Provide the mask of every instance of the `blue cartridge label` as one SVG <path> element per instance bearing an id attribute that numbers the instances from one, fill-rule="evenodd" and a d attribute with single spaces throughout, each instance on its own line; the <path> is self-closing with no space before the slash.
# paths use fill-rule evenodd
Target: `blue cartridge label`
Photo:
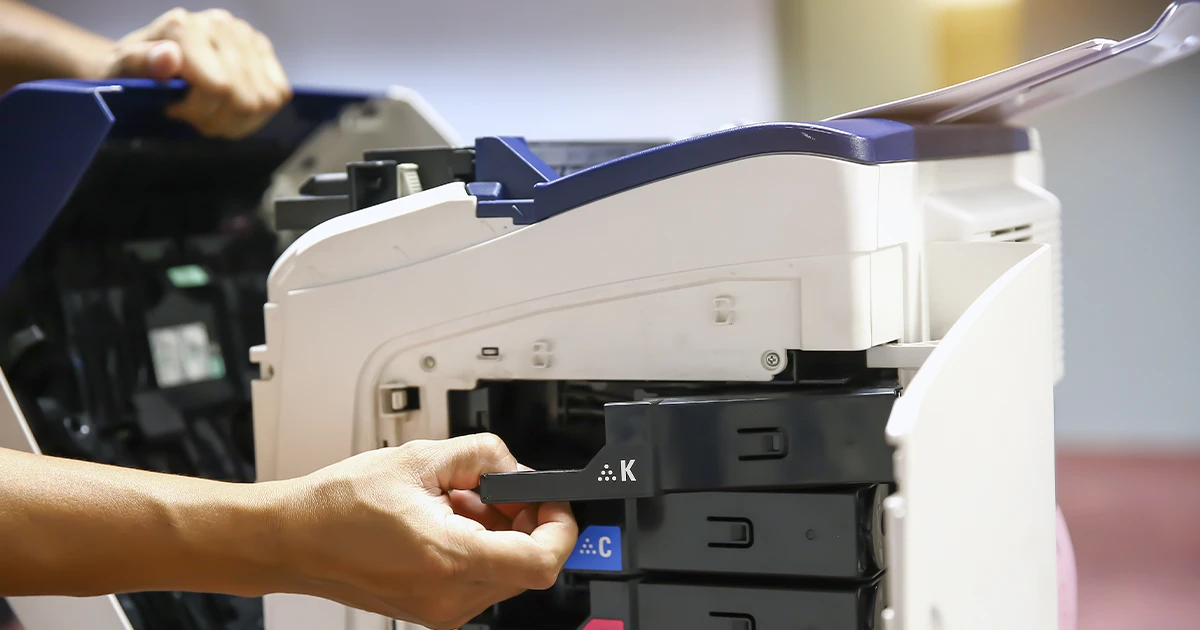
<path id="1" fill-rule="evenodd" d="M 592 571 L 622 571 L 622 565 L 621 528 L 614 526 L 590 526 L 585 529 L 578 538 L 575 548 L 565 565 L 565 569 Z"/>

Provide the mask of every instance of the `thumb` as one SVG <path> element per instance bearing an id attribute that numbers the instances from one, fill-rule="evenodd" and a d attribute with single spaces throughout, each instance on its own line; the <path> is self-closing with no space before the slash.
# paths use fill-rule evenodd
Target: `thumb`
<path id="1" fill-rule="evenodd" d="M 502 440 L 495 435 L 487 433 L 478 433 L 432 442 L 430 457 L 426 460 L 431 466 L 433 475 L 425 475 L 426 480 L 436 478 L 437 489 L 442 491 L 455 490 L 469 490 L 479 486 L 479 478 L 482 474 L 500 472 L 514 472 L 518 470 L 518 463 Z"/>
<path id="2" fill-rule="evenodd" d="M 148 78 L 161 81 L 176 77 L 183 71 L 183 50 L 177 42 L 166 40 L 148 41 L 131 42 L 121 51 L 116 64 L 115 74 L 120 77 L 131 78 Z"/>

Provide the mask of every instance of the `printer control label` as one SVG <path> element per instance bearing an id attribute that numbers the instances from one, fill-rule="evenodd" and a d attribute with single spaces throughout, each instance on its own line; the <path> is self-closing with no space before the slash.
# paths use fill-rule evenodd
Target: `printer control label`
<path id="1" fill-rule="evenodd" d="M 600 482 L 614 482 L 618 481 L 625 482 L 637 482 L 634 472 L 634 465 L 637 459 L 620 460 L 616 470 L 609 464 L 604 464 L 596 480 Z"/>
<path id="2" fill-rule="evenodd" d="M 589 526 L 582 532 L 572 553 L 565 565 L 565 569 L 589 571 L 622 571 L 621 536 L 621 528 L 616 526 Z"/>

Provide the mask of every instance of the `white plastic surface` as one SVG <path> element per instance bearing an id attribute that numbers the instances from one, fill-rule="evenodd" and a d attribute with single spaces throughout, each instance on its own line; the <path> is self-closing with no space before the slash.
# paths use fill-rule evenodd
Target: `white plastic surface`
<path id="1" fill-rule="evenodd" d="M 866 349 L 904 340 L 927 346 L 918 351 L 871 355 L 913 373 L 931 353 L 928 347 L 1004 270 L 969 264 L 981 286 L 956 286 L 949 294 L 929 289 L 943 278 L 926 270 L 927 253 L 941 251 L 935 240 L 956 240 L 991 252 L 981 235 L 1037 219 L 1057 222 L 1057 203 L 1037 185 L 1040 161 L 1020 155 L 914 164 L 857 165 L 811 156 L 770 156 L 743 160 L 689 173 L 607 198 L 531 226 L 514 226 L 506 219 L 478 219 L 462 184 L 450 184 L 328 221 L 299 238 L 280 259 L 270 277 L 266 344 L 252 352 L 264 376 L 253 384 L 258 470 L 261 480 L 294 477 L 379 445 L 448 437 L 447 391 L 473 388 L 479 379 L 766 380 L 784 366 L 765 367 L 766 353 L 797 349 Z M 268 630 L 286 627 L 285 619 L 337 615 L 335 604 L 291 597 L 271 599 Z M 419 387 L 421 409 L 397 414 L 384 408 L 382 392 L 391 387 Z M 1033 251 L 1033 245 L 999 244 L 1002 264 L 1012 266 L 1012 252 Z M 362 630 L 353 617 L 335 630 Z M 1052 357 L 1052 335 L 1043 352 Z"/>
<path id="2" fill-rule="evenodd" d="M 858 118 L 878 118 L 907 120 L 924 123 L 951 122 L 946 119 L 947 112 L 955 111 L 965 104 L 982 100 L 993 94 L 1009 89 L 1015 84 L 1031 80 L 1055 69 L 1087 58 L 1116 42 L 1104 39 L 1093 39 L 988 75 L 919 95 L 838 115 L 827 120 Z"/>
<path id="3" fill-rule="evenodd" d="M 764 355 L 789 349 L 862 349 L 900 339 L 903 333 L 906 219 L 893 219 L 880 231 L 881 169 L 907 169 L 894 188 L 916 190 L 911 165 L 866 166 L 811 156 L 787 155 L 742 160 L 664 180 L 575 209 L 532 226 L 514 227 L 505 219 L 478 219 L 461 183 L 442 186 L 326 222 L 302 236 L 281 257 L 270 277 L 266 344 L 251 352 L 264 378 L 253 382 L 257 470 L 261 480 L 299 476 L 381 444 L 448 436 L 447 390 L 473 387 L 478 378 L 767 379 L 784 366 L 765 366 Z M 363 630 L 354 617 L 337 622 L 333 604 L 294 597 L 270 597 L 267 630 L 287 628 L 291 620 L 320 617 L 330 630 Z M 382 386 L 421 386 L 421 410 L 398 415 L 383 411 Z M 500 358 L 481 358 L 483 347 L 499 347 Z M 910 212 L 917 206 L 912 198 L 890 207 Z M 736 180 L 737 187 L 712 184 Z"/>
<path id="4" fill-rule="evenodd" d="M 742 160 L 664 180 L 575 209 L 538 224 L 504 232 L 493 220 L 476 219 L 460 184 L 450 184 L 332 220 L 305 234 L 281 257 L 270 277 L 266 345 L 252 352 L 269 379 L 254 383 L 256 436 L 260 479 L 297 476 L 354 454 L 355 432 L 375 436 L 378 387 L 394 378 L 411 383 L 408 375 L 378 373 L 391 356 L 438 344 L 438 361 L 477 363 L 478 348 L 464 337 L 502 324 L 504 353 L 530 352 L 532 342 L 549 335 L 562 353 L 543 378 L 564 374 L 623 374 L 625 378 L 677 378 L 706 371 L 745 381 L 768 378 L 761 366 L 761 353 L 793 346 L 808 349 L 863 349 L 898 339 L 902 332 L 902 256 L 899 248 L 878 249 L 879 168 L 794 154 Z M 727 289 L 662 294 L 671 290 L 737 281 L 748 287 L 790 281 L 789 289 L 759 296 L 745 289 L 741 325 L 713 325 L 714 303 Z M 737 362 L 702 351 L 730 335 L 750 335 L 731 347 L 746 355 Z M 470 369 L 438 368 L 435 379 L 469 383 L 478 375 Z M 772 317 L 762 329 L 747 325 L 757 311 Z M 810 191 L 804 199 L 785 192 L 798 186 Z M 485 364 L 517 374 L 513 363 Z M 740 181 L 737 187 L 710 185 L 714 181 Z M 337 343 L 328 343 L 329 332 L 337 331 Z"/>
<path id="5" fill-rule="evenodd" d="M 1053 297 L 1055 378 L 1061 380 L 1064 370 L 1061 228 L 1061 204 L 1055 196 L 1041 187 L 1042 169 L 1040 153 L 1035 150 L 1008 156 L 994 156 L 955 160 L 933 161 L 919 164 L 921 184 L 920 200 L 925 242 L 965 242 L 972 241 L 1017 242 L 1022 240 L 1050 245 L 1053 259 L 1054 293 Z M 942 334 L 934 332 L 933 339 Z"/>
<path id="6" fill-rule="evenodd" d="M 300 187 L 309 176 L 317 173 L 344 172 L 347 163 L 361 161 L 367 150 L 462 146 L 463 139 L 415 90 L 393 86 L 384 97 L 348 106 L 337 120 L 326 124 L 313 133 L 273 174 L 272 184 L 264 196 L 263 212 L 269 217 L 273 216 L 275 199 L 297 195 Z"/>
<path id="7" fill-rule="evenodd" d="M 987 243 L 941 243 L 927 247 L 932 319 L 952 324 L 896 403 L 887 428 L 888 439 L 898 449 L 895 458 L 898 492 L 887 500 L 890 607 L 886 630 L 1053 630 L 1057 627 L 1056 528 L 1054 457 L 1052 322 L 1052 267 L 1049 247 L 1033 244 Z"/>
<path id="8" fill-rule="evenodd" d="M 6 599 L 26 630 L 133 630 L 115 596 L 110 595 L 93 597 L 17 597 Z M 4 375 L 0 371 L 0 393 L 4 394 L 0 405 L 0 448 L 37 454 L 41 453 Z"/>

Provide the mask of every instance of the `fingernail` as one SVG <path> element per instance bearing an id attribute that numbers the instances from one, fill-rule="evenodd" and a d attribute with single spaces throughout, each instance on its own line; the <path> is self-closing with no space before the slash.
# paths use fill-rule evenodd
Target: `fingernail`
<path id="1" fill-rule="evenodd" d="M 147 54 L 147 61 L 153 75 L 157 78 L 169 78 L 169 76 L 178 70 L 177 66 L 180 64 L 178 49 L 176 44 L 169 42 L 162 42 L 151 47 Z"/>
<path id="2" fill-rule="evenodd" d="M 162 42 L 152 47 L 149 52 L 149 59 L 152 63 L 165 61 L 171 53 L 173 47 L 170 43 Z"/>

